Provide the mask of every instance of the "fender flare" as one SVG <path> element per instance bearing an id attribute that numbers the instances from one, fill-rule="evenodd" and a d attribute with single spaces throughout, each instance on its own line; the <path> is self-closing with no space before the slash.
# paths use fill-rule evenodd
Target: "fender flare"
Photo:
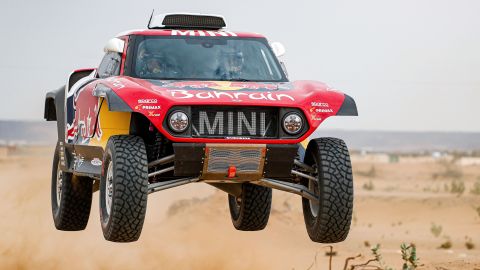
<path id="1" fill-rule="evenodd" d="M 343 102 L 340 108 L 336 114 L 338 116 L 358 116 L 358 112 L 355 100 L 351 97 L 350 96 L 345 94 L 345 97 Z"/>
<path id="2" fill-rule="evenodd" d="M 121 99 L 111 88 L 101 83 L 100 83 L 96 85 L 94 90 L 93 90 L 92 94 L 97 97 L 102 97 L 106 99 L 109 111 L 116 112 L 133 112 L 133 110 L 128 106 L 126 102 Z"/>

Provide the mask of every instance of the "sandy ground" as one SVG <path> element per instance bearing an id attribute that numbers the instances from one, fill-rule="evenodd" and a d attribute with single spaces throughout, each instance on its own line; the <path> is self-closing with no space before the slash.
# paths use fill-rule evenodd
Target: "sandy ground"
<path id="1" fill-rule="evenodd" d="M 229 216 L 226 194 L 219 192 L 205 184 L 195 184 L 153 194 L 149 197 L 147 217 L 141 238 L 138 242 L 126 244 L 111 243 L 104 240 L 99 223 L 98 204 L 98 193 L 94 194 L 90 221 L 85 232 L 63 232 L 55 230 L 51 216 L 50 199 L 50 181 L 52 149 L 28 149 L 21 155 L 0 159 L 0 269 L 329 269 L 326 245 L 317 244 L 310 241 L 304 228 L 300 197 L 282 192 L 274 192 L 273 208 L 269 224 L 265 230 L 258 232 L 239 232 L 234 229 Z M 397 269 L 401 269 L 401 259 L 399 247 L 402 242 L 416 244 L 423 269 L 480 269 L 480 214 L 476 210 L 480 205 L 480 195 L 471 194 L 470 190 L 475 182 L 480 180 L 480 168 L 473 166 L 460 168 L 462 175 L 456 177 L 465 184 L 465 192 L 459 196 L 445 190 L 445 185 L 451 185 L 452 177 L 448 174 L 437 176 L 445 170 L 445 165 L 438 162 L 402 162 L 393 164 L 354 160 L 355 182 L 355 204 L 353 226 L 346 242 L 334 245 L 333 269 L 342 269 L 346 257 L 361 254 L 365 256 L 354 261 L 360 263 L 371 257 L 369 245 L 381 244 L 381 252 L 386 264 Z M 442 227 L 441 231 L 437 237 L 431 232 L 432 224 Z M 447 241 L 451 242 L 451 249 L 437 248 Z M 466 242 L 474 243 L 473 249 L 467 249 Z"/>

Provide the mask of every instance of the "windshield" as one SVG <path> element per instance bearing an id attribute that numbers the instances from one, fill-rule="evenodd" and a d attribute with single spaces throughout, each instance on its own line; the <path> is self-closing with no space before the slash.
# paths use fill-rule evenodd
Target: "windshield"
<path id="1" fill-rule="evenodd" d="M 137 43 L 132 72 L 134 73 L 134 77 L 149 79 L 196 80 L 235 81 L 286 81 L 279 64 L 268 45 L 265 39 L 253 38 L 218 37 L 184 37 L 146 36 L 140 38 Z"/>

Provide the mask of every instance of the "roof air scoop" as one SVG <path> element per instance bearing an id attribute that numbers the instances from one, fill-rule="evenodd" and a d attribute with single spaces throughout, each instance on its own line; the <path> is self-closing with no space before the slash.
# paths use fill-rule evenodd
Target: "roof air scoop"
<path id="1" fill-rule="evenodd" d="M 190 13 L 174 13 L 165 14 L 153 15 L 153 11 L 148 24 L 148 29 L 191 29 L 214 30 L 218 30 L 222 28 L 227 27 L 223 16 L 215 15 L 200 14 Z"/>

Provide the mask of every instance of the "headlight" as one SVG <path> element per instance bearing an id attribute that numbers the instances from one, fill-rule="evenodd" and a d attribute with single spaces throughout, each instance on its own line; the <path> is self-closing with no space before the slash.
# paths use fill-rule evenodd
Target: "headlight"
<path id="1" fill-rule="evenodd" d="M 187 114 L 181 111 L 176 111 L 171 114 L 168 121 L 169 127 L 175 132 L 180 133 L 184 131 L 188 128 L 189 122 L 189 120 Z"/>
<path id="2" fill-rule="evenodd" d="M 294 135 L 298 133 L 302 130 L 303 124 L 303 120 L 302 118 L 299 114 L 295 113 L 288 113 L 283 119 L 283 127 L 285 131 L 286 132 L 291 135 Z"/>

